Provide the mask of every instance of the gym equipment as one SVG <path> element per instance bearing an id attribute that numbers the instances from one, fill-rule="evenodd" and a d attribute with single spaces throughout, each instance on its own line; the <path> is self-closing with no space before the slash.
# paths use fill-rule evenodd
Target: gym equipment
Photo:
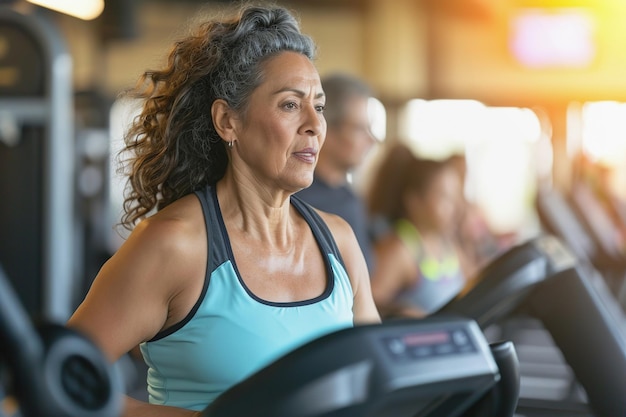
<path id="1" fill-rule="evenodd" d="M 505 342 L 489 346 L 475 322 L 464 318 L 430 318 L 421 320 L 394 320 L 381 324 L 363 325 L 338 331 L 315 340 L 291 352 L 225 392 L 203 411 L 203 417 L 223 417 L 253 415 L 268 417 L 400 417 L 513 416 L 518 393 L 517 359 L 512 344 Z"/>
<path id="2" fill-rule="evenodd" d="M 58 31 L 43 17 L 35 13 L 28 15 L 20 13 L 5 5 L 0 7 L 0 36 L 2 40 L 0 96 L 0 164 L 2 171 L 0 178 L 0 260 L 10 277 L 15 279 L 12 284 L 29 316 L 52 321 L 66 321 L 73 309 L 73 292 L 80 274 L 79 247 L 74 243 L 76 219 L 73 212 L 74 202 L 74 149 L 72 89 L 72 59 Z"/>
<path id="3" fill-rule="evenodd" d="M 435 315 L 449 314 L 470 317 L 475 320 L 481 327 L 485 328 L 503 318 L 508 316 L 525 303 L 530 295 L 543 283 L 559 273 L 574 268 L 577 264 L 577 260 L 562 244 L 557 238 L 551 235 L 542 235 L 511 248 L 495 259 L 481 271 L 476 279 L 477 283 L 469 292 L 452 300 L 438 311 Z"/>
<path id="4" fill-rule="evenodd" d="M 0 264 L 0 334 L 2 342 L 0 346 L 0 364 L 6 365 L 9 372 L 12 388 L 10 392 L 17 400 L 21 417 L 116 417 L 121 414 L 122 406 L 119 377 L 96 346 L 77 332 L 58 324 L 48 323 L 35 328 L 23 307 L 19 304 L 17 296 L 10 285 L 3 268 Z"/>
<path id="5" fill-rule="evenodd" d="M 623 278 L 626 268 L 626 254 L 624 251 L 623 243 L 620 241 L 617 220 L 612 219 L 608 211 L 608 207 L 604 205 L 589 184 L 581 182 L 575 182 L 571 187 L 569 195 L 569 200 L 574 211 L 580 220 L 584 225 L 586 230 L 595 243 L 599 253 L 596 265 L 600 270 L 611 269 L 620 271 Z"/>
<path id="6" fill-rule="evenodd" d="M 536 208 L 543 228 L 550 233 L 560 237 L 577 258 L 582 267 L 587 268 L 589 273 L 599 272 L 616 295 L 622 304 L 626 304 L 626 259 L 614 241 L 612 245 L 609 238 L 615 231 L 606 213 L 586 187 L 581 184 L 572 189 L 570 199 L 558 190 L 553 188 L 543 188 L 539 190 L 536 201 Z M 583 221 L 586 216 L 588 221 Z"/>
<path id="7" fill-rule="evenodd" d="M 568 248 L 579 261 L 591 264 L 599 257 L 599 249 L 593 240 L 588 234 L 564 195 L 560 191 L 553 188 L 541 188 L 538 192 L 536 200 L 536 206 L 538 215 L 542 225 L 548 233 L 559 237 Z"/>
<path id="8" fill-rule="evenodd" d="M 591 408 L 595 415 L 605 417 L 626 416 L 626 402 L 623 397 L 623 388 L 626 384 L 626 335 L 624 327 L 625 319 L 623 311 L 602 277 L 590 273 L 555 236 L 546 235 L 532 239 L 509 250 L 486 268 L 478 279 L 479 283 L 464 296 L 452 301 L 436 314 L 444 316 L 448 314 L 461 315 L 475 319 L 483 329 L 522 310 L 539 320 L 550 334 L 585 391 Z"/>

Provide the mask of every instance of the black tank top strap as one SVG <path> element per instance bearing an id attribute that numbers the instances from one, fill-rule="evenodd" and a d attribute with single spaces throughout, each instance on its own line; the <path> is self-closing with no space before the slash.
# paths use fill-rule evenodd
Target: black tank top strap
<path id="1" fill-rule="evenodd" d="M 313 207 L 301 199 L 296 195 L 292 195 L 291 200 L 292 204 L 305 219 L 312 229 L 314 234 L 319 237 L 318 241 L 323 252 L 333 254 L 340 263 L 346 269 L 345 265 L 338 247 L 330 230 L 326 224 Z"/>
<path id="2" fill-rule="evenodd" d="M 209 274 L 217 267 L 229 259 L 226 231 L 222 229 L 221 225 L 223 224 L 217 198 L 216 188 L 213 186 L 208 186 L 195 192 L 202 206 L 205 219 L 208 240 L 207 244 L 210 246 L 208 252 L 208 266 L 207 270 Z"/>

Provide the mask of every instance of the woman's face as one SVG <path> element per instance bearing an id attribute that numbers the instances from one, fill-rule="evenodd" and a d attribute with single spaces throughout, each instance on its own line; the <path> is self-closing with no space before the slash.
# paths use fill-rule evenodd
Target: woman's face
<path id="1" fill-rule="evenodd" d="M 411 214 L 412 217 L 418 221 L 421 227 L 427 227 L 445 234 L 452 232 L 458 227 L 458 216 L 463 194 L 463 185 L 457 172 L 452 167 L 445 167 L 437 172 L 431 177 L 430 181 L 425 190 L 419 192 L 415 191 L 409 192 L 407 203 L 407 209 Z"/>
<path id="2" fill-rule="evenodd" d="M 329 141 L 325 145 L 323 152 L 323 156 L 327 161 L 331 161 L 333 165 L 347 172 L 359 167 L 376 141 L 371 131 L 371 124 L 368 110 L 369 98 L 364 96 L 356 96 L 346 100 L 344 111 L 343 120 L 339 121 L 337 125 L 329 127 L 328 132 Z"/>
<path id="3" fill-rule="evenodd" d="M 293 52 L 282 52 L 263 63 L 263 82 L 252 92 L 245 111 L 237 123 L 236 132 L 236 142 L 232 160 L 233 168 L 248 176 L 253 182 L 291 192 L 296 192 L 310 185 L 320 149 L 324 143 L 326 132 L 326 122 L 323 115 L 325 100 L 318 72 L 310 60 L 304 55 Z"/>
<path id="4" fill-rule="evenodd" d="M 463 195 L 463 186 L 457 172 L 452 167 L 445 167 L 433 177 L 432 181 L 426 193 L 425 200 L 430 211 L 434 222 L 439 229 L 443 231 L 450 231 L 455 229 L 458 225 L 459 205 Z"/>

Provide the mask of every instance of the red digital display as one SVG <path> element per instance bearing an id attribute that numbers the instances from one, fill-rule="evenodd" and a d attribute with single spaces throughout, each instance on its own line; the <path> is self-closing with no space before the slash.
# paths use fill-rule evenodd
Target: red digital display
<path id="1" fill-rule="evenodd" d="M 438 344 L 448 343 L 450 341 L 450 337 L 449 333 L 445 332 L 434 332 L 432 333 L 420 333 L 405 335 L 402 340 L 407 347 L 414 346 L 418 346 Z"/>

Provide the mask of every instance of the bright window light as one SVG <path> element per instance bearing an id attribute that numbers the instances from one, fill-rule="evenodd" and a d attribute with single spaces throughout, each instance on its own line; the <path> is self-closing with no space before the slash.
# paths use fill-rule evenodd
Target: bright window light
<path id="1" fill-rule="evenodd" d="M 486 125 L 493 136 L 494 140 L 505 137 L 509 139 L 507 140 L 536 142 L 541 137 L 542 131 L 542 127 L 536 113 L 527 108 L 505 107 L 488 107 L 486 111 L 489 123 Z"/>
<path id="2" fill-rule="evenodd" d="M 140 114 L 141 108 L 141 103 L 135 99 L 123 98 L 115 101 L 110 110 L 109 117 L 109 131 L 110 135 L 109 142 L 109 188 L 107 217 L 107 221 L 111 226 L 109 235 L 107 241 L 108 250 L 112 253 L 117 251 L 123 242 L 128 236 L 127 231 L 122 228 L 115 227 L 119 222 L 123 213 L 124 193 L 125 195 L 127 184 L 127 178 L 118 172 L 120 167 L 119 162 L 126 158 L 129 154 L 119 154 L 125 150 L 124 136 L 131 125 L 134 118 Z"/>
<path id="3" fill-rule="evenodd" d="M 369 117 L 371 125 L 371 131 L 375 138 L 381 142 L 385 140 L 386 136 L 386 119 L 387 117 L 385 108 L 381 101 L 373 97 L 368 100 L 368 109 Z"/>
<path id="4" fill-rule="evenodd" d="M 467 142 L 479 140 L 483 133 L 482 129 L 485 105 L 475 100 L 434 100 L 428 101 L 420 99 L 415 99 L 408 102 L 400 115 L 399 126 L 400 135 L 421 155 L 433 158 L 441 158 L 457 152 L 463 152 Z"/>
<path id="5" fill-rule="evenodd" d="M 581 136 L 582 144 L 582 151 L 592 160 L 617 167 L 622 166 L 626 160 L 626 103 L 622 103 L 613 101 L 601 101 L 585 103 L 582 109 L 582 132 Z"/>
<path id="6" fill-rule="evenodd" d="M 535 234 L 537 226 L 532 199 L 535 191 L 537 173 L 546 159 L 539 152 L 546 153 L 543 128 L 540 119 L 532 109 L 508 107 L 489 107 L 477 101 L 469 100 L 411 100 L 404 108 L 399 121 L 401 137 L 420 157 L 440 159 L 456 154 L 464 154 L 467 162 L 466 197 L 482 210 L 491 229 L 498 234 L 516 232 L 520 237 Z"/>
<path id="7" fill-rule="evenodd" d="M 104 0 L 26 0 L 31 3 L 84 20 L 92 20 L 98 17 L 104 11 Z"/>

